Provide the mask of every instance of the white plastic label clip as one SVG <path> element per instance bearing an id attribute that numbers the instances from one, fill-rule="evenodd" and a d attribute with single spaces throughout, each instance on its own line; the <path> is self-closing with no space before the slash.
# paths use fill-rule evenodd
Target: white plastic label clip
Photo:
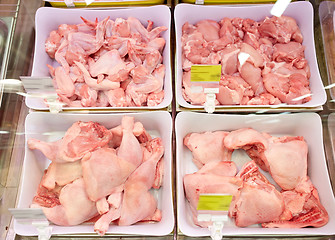
<path id="1" fill-rule="evenodd" d="M 32 208 L 22 209 L 10 208 L 8 209 L 18 223 L 23 224 L 29 224 L 37 228 L 38 234 L 38 240 L 49 240 L 51 236 L 52 232 L 52 228 L 53 227 L 49 226 L 49 222 L 44 214 L 42 209 L 38 208 Z"/>
<path id="2" fill-rule="evenodd" d="M 209 232 L 210 230 L 210 235 L 213 240 L 221 240 L 223 236 L 223 228 L 226 221 L 227 223 L 228 219 L 228 215 L 224 214 L 225 215 L 220 215 L 202 214 L 198 214 L 198 220 L 199 222 L 204 221 L 209 222 L 207 221 L 211 221 L 212 223 L 212 225 L 208 226 Z"/>
<path id="3" fill-rule="evenodd" d="M 67 7 L 75 7 L 74 2 L 73 0 L 64 0 L 65 3 Z"/>
<path id="4" fill-rule="evenodd" d="M 290 4 L 291 0 L 277 0 L 273 7 L 272 8 L 270 12 L 273 15 L 277 17 L 280 17 L 284 12 L 288 6 Z"/>
<path id="5" fill-rule="evenodd" d="M 208 113 L 213 113 L 215 110 L 215 108 L 216 94 L 219 93 L 219 88 L 204 88 L 204 92 L 206 95 L 206 101 L 204 105 L 205 111 Z"/>

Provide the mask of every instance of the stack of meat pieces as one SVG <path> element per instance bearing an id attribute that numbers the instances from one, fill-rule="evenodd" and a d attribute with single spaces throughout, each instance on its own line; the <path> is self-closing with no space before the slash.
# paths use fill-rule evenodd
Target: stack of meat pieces
<path id="1" fill-rule="evenodd" d="M 219 23 L 212 20 L 203 20 L 193 25 L 187 22 L 182 26 L 182 65 L 183 71 L 182 92 L 185 100 L 192 104 L 203 105 L 206 101 L 205 93 L 192 91 L 192 86 L 190 69 L 193 64 L 210 65 L 216 65 L 221 64 L 222 68 L 219 91 L 216 104 L 227 105 L 251 105 L 302 104 L 311 100 L 311 94 L 309 86 L 310 71 L 307 61 L 304 57 L 305 48 L 302 44 L 303 37 L 295 20 L 289 16 L 267 18 L 258 22 L 250 19 L 234 18 L 223 18 Z"/>
<path id="2" fill-rule="evenodd" d="M 235 219 L 236 226 L 245 227 L 255 224 L 262 224 L 262 227 L 296 228 L 309 227 L 320 227 L 328 223 L 328 213 L 320 202 L 317 190 L 307 175 L 307 159 L 308 147 L 302 136 L 293 136 L 274 137 L 266 133 L 262 133 L 250 128 L 244 128 L 230 132 L 221 131 L 189 134 L 184 138 L 184 143 L 192 152 L 194 162 L 200 170 L 184 176 L 184 186 L 186 197 L 189 201 L 195 224 L 204 227 L 210 226 L 211 222 L 200 222 L 196 219 L 198 214 L 197 207 L 200 194 L 227 194 L 233 196 L 229 211 L 229 217 Z M 235 163 L 231 159 L 232 154 L 235 149 L 244 149 L 252 160 L 244 164 L 238 173 Z M 278 186 L 276 187 L 260 172 L 259 167 L 270 174 Z"/>
<path id="3" fill-rule="evenodd" d="M 155 106 L 162 102 L 164 95 L 163 85 L 165 74 L 165 67 L 162 63 L 162 54 L 165 43 L 164 38 L 160 38 L 160 34 L 168 29 L 164 26 L 153 28 L 153 22 L 149 20 L 146 29 L 137 18 L 130 17 L 126 20 L 118 17 L 114 21 L 108 18 L 101 21 L 92 22 L 82 18 L 83 23 L 76 25 L 61 24 L 57 30 L 52 31 L 46 41 L 45 46 L 46 51 L 50 57 L 54 59 L 61 65 L 55 68 L 48 65 L 59 99 L 69 107 L 118 107 Z"/>
<path id="4" fill-rule="evenodd" d="M 160 221 L 162 217 L 155 198 L 149 191 L 152 187 L 158 190 L 162 184 L 164 147 L 160 138 L 152 139 L 140 122 L 134 122 L 134 118 L 125 116 L 122 120 L 122 124 L 109 130 L 95 122 L 76 122 L 68 130 L 63 138 L 55 142 L 43 142 L 36 139 L 28 139 L 28 148 L 40 150 L 51 162 L 43 177 L 33 201 L 32 207 L 42 208 L 48 220 L 58 225 L 68 226 L 77 225 L 87 221 L 95 221 L 94 230 L 101 235 L 104 235 L 113 220 L 119 225 L 126 226 L 133 224 L 139 221 Z"/>

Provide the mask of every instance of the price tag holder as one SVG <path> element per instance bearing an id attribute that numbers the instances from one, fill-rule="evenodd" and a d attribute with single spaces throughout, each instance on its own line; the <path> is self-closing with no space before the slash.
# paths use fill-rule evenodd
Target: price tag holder
<path id="1" fill-rule="evenodd" d="M 49 240 L 51 236 L 52 231 L 52 227 L 50 225 L 49 227 L 49 222 L 44 214 L 42 209 L 38 208 L 24 208 L 20 209 L 14 208 L 8 208 L 9 211 L 17 222 L 21 224 L 25 224 L 35 226 L 38 232 L 38 240 Z"/>
<path id="2" fill-rule="evenodd" d="M 221 76 L 221 65 L 191 65 L 191 87 L 196 93 L 203 91 L 206 95 L 206 101 L 204 105 L 205 111 L 208 113 L 214 113 L 215 109 L 216 94 L 219 93 L 219 84 Z"/>
<path id="3" fill-rule="evenodd" d="M 199 222 L 204 221 L 213 223 L 208 227 L 213 240 L 221 240 L 223 235 L 223 228 L 225 224 L 229 221 L 228 215 L 228 211 L 232 200 L 232 195 L 220 194 L 200 194 L 198 204 L 197 206 L 198 214 L 197 218 Z"/>
<path id="4" fill-rule="evenodd" d="M 23 86 L 26 92 L 26 93 L 20 95 L 32 97 L 36 98 L 40 98 L 44 99 L 44 100 L 48 106 L 51 113 L 58 113 L 62 111 L 62 107 L 64 104 L 58 101 L 58 97 L 55 91 L 52 78 L 48 77 L 36 77 L 24 76 L 20 76 Z"/>

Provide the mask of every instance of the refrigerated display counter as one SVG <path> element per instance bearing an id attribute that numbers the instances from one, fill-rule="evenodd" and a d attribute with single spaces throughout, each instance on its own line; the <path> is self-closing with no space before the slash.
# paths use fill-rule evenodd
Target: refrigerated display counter
<path id="1" fill-rule="evenodd" d="M 178 101 L 182 97 L 178 70 L 180 70 L 176 36 L 180 37 L 180 33 L 176 33 L 181 26 L 175 27 L 175 8 L 183 1 L 168 1 L 163 3 L 171 14 L 170 35 L 163 38 L 170 40 L 167 51 L 170 59 L 165 59 L 171 66 L 168 76 L 172 94 L 170 102 L 161 108 L 119 109 L 105 108 L 67 109 L 54 115 L 48 111 L 48 107 L 41 109 L 31 109 L 27 107 L 26 94 L 20 81 L 20 76 L 30 76 L 34 71 L 33 67 L 36 37 L 35 18 L 36 11 L 41 7 L 52 8 L 50 2 L 39 0 L 0 0 L 0 58 L 1 68 L 0 143 L 0 240 L 37 239 L 36 233 L 27 227 L 16 228 L 14 220 L 8 209 L 25 206 L 27 201 L 21 195 L 30 196 L 29 189 L 35 187 L 46 166 L 43 158 L 39 155 L 32 161 L 25 161 L 26 137 L 41 137 L 41 139 L 56 139 L 76 120 L 91 118 L 103 122 L 107 125 L 120 118 L 119 114 L 126 114 L 138 117 L 145 127 L 152 131 L 154 136 L 171 128 L 171 136 L 167 135 L 166 149 L 171 148 L 169 159 L 171 168 L 166 177 L 171 181 L 170 193 L 163 190 L 154 194 L 160 198 L 164 197 L 164 206 L 171 204 L 166 211 L 170 211 L 172 220 L 163 221 L 162 226 L 141 225 L 130 229 L 127 235 L 121 229 L 118 233 L 108 232 L 102 238 L 86 226 L 82 228 L 67 230 L 65 234 L 60 226 L 50 239 L 162 239 L 210 239 L 209 233 L 190 225 L 183 214 L 190 212 L 184 205 L 183 185 L 180 181 L 181 175 L 194 171 L 195 166 L 188 166 L 191 162 L 190 154 L 182 148 L 182 138 L 187 132 L 196 131 L 228 130 L 252 126 L 244 124 L 247 118 L 253 127 L 279 134 L 292 134 L 302 135 L 310 142 L 316 143 L 310 146 L 312 156 L 324 161 L 320 164 L 313 162 L 309 174 L 312 174 L 311 179 L 319 185 L 326 185 L 327 189 L 320 194 L 322 198 L 326 197 L 332 206 L 334 200 L 335 178 L 335 103 L 332 93 L 335 87 L 333 66 L 334 24 L 333 16 L 335 8 L 333 2 L 323 1 L 309 1 L 312 7 L 314 39 L 308 39 L 310 43 L 314 43 L 317 61 L 313 71 L 318 70 L 327 98 L 326 102 L 310 106 L 289 107 L 283 106 L 278 108 L 221 106 L 217 108 L 212 117 L 201 107 L 186 103 L 180 105 Z M 242 234 L 235 228 L 230 229 L 223 233 L 224 239 L 253 239 L 257 238 L 280 239 L 335 239 L 335 230 L 315 231 L 311 228 L 300 231 L 270 230 L 263 234 L 258 228 L 244 229 Z M 193 20 L 202 18 L 198 11 L 196 16 L 191 15 L 199 10 L 192 11 L 192 6 L 188 13 Z M 135 13 L 141 15 L 141 7 L 148 6 L 130 5 L 137 8 Z M 232 7 L 251 2 L 230 1 L 234 3 Z M 116 11 L 119 6 L 102 6 L 103 10 L 110 8 Z M 178 17 L 184 20 L 188 18 L 181 10 Z M 334 215 L 329 215 L 329 224 L 333 224 Z M 58 121 L 63 121 L 57 128 L 51 126 Z M 244 11 L 248 12 L 248 5 L 243 5 Z M 298 10 L 292 9 L 291 16 Z M 178 157 L 186 158 L 184 163 Z M 334 225 L 326 229 L 335 229 Z M 210 11 L 202 14 L 211 15 Z M 256 4 L 264 2 L 252 1 Z M 31 182 L 27 182 L 31 178 L 35 178 Z M 148 5 L 156 4 L 149 1 Z M 303 13 L 300 18 L 304 19 Z"/>

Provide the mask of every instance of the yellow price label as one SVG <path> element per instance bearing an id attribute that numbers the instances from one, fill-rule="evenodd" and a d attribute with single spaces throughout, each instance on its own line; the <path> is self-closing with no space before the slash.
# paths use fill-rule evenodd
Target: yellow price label
<path id="1" fill-rule="evenodd" d="M 198 210 L 217 211 L 228 211 L 232 200 L 232 195 L 200 195 L 199 198 L 197 209 Z"/>
<path id="2" fill-rule="evenodd" d="M 221 77 L 221 65 L 192 65 L 191 68 L 191 82 L 219 82 Z"/>

